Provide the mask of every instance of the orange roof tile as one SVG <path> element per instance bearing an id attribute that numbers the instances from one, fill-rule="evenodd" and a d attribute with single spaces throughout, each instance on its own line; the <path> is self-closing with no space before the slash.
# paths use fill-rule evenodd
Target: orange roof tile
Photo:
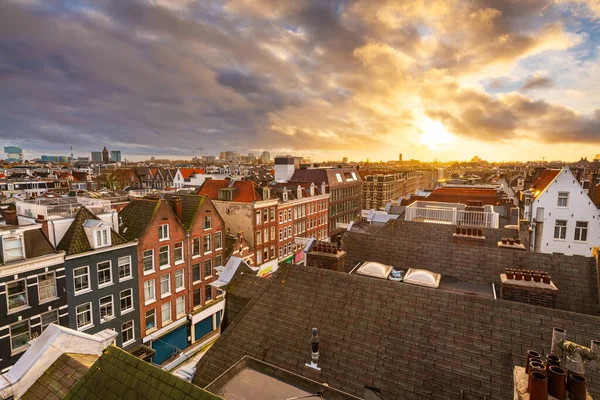
<path id="1" fill-rule="evenodd" d="M 560 169 L 547 169 L 543 171 L 538 177 L 532 184 L 529 189 L 533 192 L 535 199 L 544 192 L 547 187 L 554 181 L 561 171 Z"/>
<path id="2" fill-rule="evenodd" d="M 181 168 L 179 169 L 183 178 L 186 179 L 190 177 L 191 175 L 196 174 L 204 174 L 205 172 L 205 170 L 201 168 Z"/>
<path id="3" fill-rule="evenodd" d="M 233 188 L 237 189 L 233 199 L 234 202 L 244 202 L 249 203 L 249 202 L 261 200 L 256 193 L 253 181 L 235 181 L 233 184 Z M 208 197 L 212 200 L 218 200 L 218 194 L 220 189 L 227 188 L 231 184 L 231 180 L 218 180 L 208 179 L 203 184 L 198 193 L 200 195 L 204 195 Z"/>

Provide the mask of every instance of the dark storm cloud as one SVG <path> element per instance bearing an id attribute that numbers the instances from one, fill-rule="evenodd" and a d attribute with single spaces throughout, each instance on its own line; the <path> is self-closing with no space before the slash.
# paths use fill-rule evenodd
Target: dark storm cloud
<path id="1" fill-rule="evenodd" d="M 550 88 L 554 86 L 554 81 L 550 78 L 545 76 L 535 75 L 528 79 L 521 87 L 522 90 L 526 90 L 543 89 Z"/>
<path id="2" fill-rule="evenodd" d="M 202 147 L 211 152 L 228 147 L 305 149 L 314 150 L 328 147 L 355 149 L 390 147 L 387 135 L 402 135 L 415 120 L 414 97 L 424 104 L 422 112 L 443 122 L 455 134 L 487 140 L 541 134 L 542 140 L 555 141 L 560 135 L 526 120 L 526 116 L 535 115 L 552 124 L 569 140 L 599 141 L 592 132 L 597 125 L 598 115 L 585 117 L 561 106 L 492 96 L 448 83 L 447 78 L 460 77 L 502 62 L 511 62 L 547 46 L 569 47 L 560 21 L 552 18 L 548 1 L 530 0 L 521 2 L 475 1 L 460 7 L 442 0 L 426 5 L 409 1 L 327 1 L 233 0 L 224 2 L 112 0 L 20 2 L 0 1 L 0 140 L 24 142 L 29 151 L 45 152 L 70 146 L 87 151 L 106 144 L 133 154 L 189 154 L 191 149 Z"/>

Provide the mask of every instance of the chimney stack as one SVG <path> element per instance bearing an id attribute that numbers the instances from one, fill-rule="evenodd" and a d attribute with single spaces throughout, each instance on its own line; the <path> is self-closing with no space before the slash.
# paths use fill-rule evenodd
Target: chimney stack
<path id="1" fill-rule="evenodd" d="M 6 209 L 2 211 L 2 213 L 4 217 L 6 225 L 18 226 L 18 218 L 15 210 L 10 209 Z"/>
<path id="2" fill-rule="evenodd" d="M 312 328 L 311 347 L 311 362 L 304 364 L 309 367 L 320 371 L 322 369 L 318 365 L 319 355 L 320 357 L 319 346 L 320 341 L 318 335 L 318 328 Z"/>
<path id="3" fill-rule="evenodd" d="M 170 203 L 171 207 L 179 220 L 181 221 L 183 220 L 182 215 L 183 212 L 182 207 L 182 201 L 181 197 L 177 196 L 173 196 L 171 199 Z"/>
<path id="4" fill-rule="evenodd" d="M 47 238 L 49 238 L 48 221 L 43 215 L 38 215 L 35 221 L 36 223 L 41 224 L 41 227 L 42 231 L 46 237 Z"/>
<path id="5" fill-rule="evenodd" d="M 598 206 L 598 204 L 596 204 L 597 180 L 598 176 L 597 172 L 593 172 L 592 177 L 590 182 L 590 186 L 588 190 L 588 195 L 592 202 Z"/>

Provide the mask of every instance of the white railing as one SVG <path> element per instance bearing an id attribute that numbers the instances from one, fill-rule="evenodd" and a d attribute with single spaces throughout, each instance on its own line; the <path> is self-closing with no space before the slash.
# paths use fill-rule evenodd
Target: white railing
<path id="1" fill-rule="evenodd" d="M 499 228 L 499 214 L 493 211 L 493 206 L 486 206 L 484 212 L 476 211 L 465 211 L 465 204 L 457 203 L 444 203 L 426 202 L 418 201 L 406 207 L 405 212 L 405 220 L 452 225 L 457 225 L 487 228 Z"/>
<path id="2" fill-rule="evenodd" d="M 61 204 L 42 204 L 38 202 L 34 202 L 22 201 L 16 202 L 17 214 L 25 217 L 36 218 L 39 216 L 43 216 L 45 218 L 54 217 L 71 218 L 75 216 L 83 204 L 86 207 L 95 214 L 102 214 L 111 212 L 111 204 L 110 200 L 104 200 L 81 197 L 77 197 L 77 202 L 70 202 L 66 201 Z"/>

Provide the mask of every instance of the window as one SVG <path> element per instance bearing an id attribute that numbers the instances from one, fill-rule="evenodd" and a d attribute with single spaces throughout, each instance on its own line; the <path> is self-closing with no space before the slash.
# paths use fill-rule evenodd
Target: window
<path id="1" fill-rule="evenodd" d="M 218 266 L 222 266 L 223 264 L 223 262 L 222 255 L 219 255 L 215 257 L 215 265 Z"/>
<path id="2" fill-rule="evenodd" d="M 192 265 L 192 276 L 193 282 L 197 282 L 201 280 L 201 270 L 200 265 L 199 263 Z"/>
<path id="3" fill-rule="evenodd" d="M 114 316 L 113 309 L 113 297 L 111 296 L 105 296 L 99 300 L 100 317 L 101 321 L 106 321 L 110 319 L 110 318 Z"/>
<path id="4" fill-rule="evenodd" d="M 171 304 L 170 302 L 166 302 L 161 305 L 162 324 L 164 325 L 172 321 L 171 310 Z"/>
<path id="5" fill-rule="evenodd" d="M 283 248 L 281 247 L 279 247 L 279 257 L 280 259 L 283 258 L 284 253 L 283 252 Z"/>
<path id="6" fill-rule="evenodd" d="M 24 255 L 23 242 L 22 237 L 4 237 L 3 239 L 4 259 L 6 263 L 9 262 L 25 258 Z"/>
<path id="7" fill-rule="evenodd" d="M 262 262 L 261 252 L 259 251 L 256 253 L 257 265 L 260 265 Z"/>
<path id="8" fill-rule="evenodd" d="M 279 223 L 282 223 L 283 221 L 283 212 L 281 211 L 279 211 Z"/>
<path id="9" fill-rule="evenodd" d="M 208 287 L 205 287 L 205 303 L 212 300 L 212 289 L 214 289 L 210 286 L 206 286 Z"/>
<path id="10" fill-rule="evenodd" d="M 44 274 L 38 276 L 38 293 L 40 302 L 57 297 L 57 292 L 56 283 L 55 272 L 52 272 Z"/>
<path id="11" fill-rule="evenodd" d="M 275 220 L 275 208 L 273 207 L 271 208 L 270 209 L 270 220 L 273 221 Z"/>
<path id="12" fill-rule="evenodd" d="M 214 246 L 215 250 L 223 249 L 222 248 L 222 232 L 217 232 L 214 236 Z"/>
<path id="13" fill-rule="evenodd" d="M 263 251 L 263 259 L 265 262 L 269 260 L 269 253 L 268 248 L 264 248 Z"/>
<path id="14" fill-rule="evenodd" d="M 208 230 L 206 229 L 211 229 L 212 226 L 211 217 L 210 215 L 205 215 L 203 221 L 203 229 Z"/>
<path id="15" fill-rule="evenodd" d="M 134 321 L 132 320 L 122 324 L 121 328 L 122 334 L 122 345 L 125 346 L 130 343 L 134 341 L 135 337 L 134 336 Z"/>
<path id="16" fill-rule="evenodd" d="M 154 253 L 153 249 L 149 249 L 151 250 L 145 250 L 143 253 L 143 264 L 144 272 L 153 271 L 154 269 Z"/>
<path id="17" fill-rule="evenodd" d="M 558 201 L 557 206 L 560 207 L 568 207 L 568 202 L 569 192 L 559 192 L 558 195 Z"/>
<path id="18" fill-rule="evenodd" d="M 583 242 L 587 241 L 588 223 L 589 222 L 583 222 L 579 221 L 581 222 L 576 222 L 574 240 Z"/>
<path id="19" fill-rule="evenodd" d="M 263 236 L 264 242 L 268 242 L 269 238 L 269 231 L 266 227 L 263 232 L 264 233 Z"/>
<path id="20" fill-rule="evenodd" d="M 256 244 L 261 244 L 262 242 L 262 234 L 261 230 L 258 230 L 256 234 Z"/>
<path id="21" fill-rule="evenodd" d="M 273 244 L 270 249 L 270 254 L 272 259 L 276 258 L 275 247 Z"/>
<path id="22" fill-rule="evenodd" d="M 211 241 L 211 235 L 206 235 L 205 234 L 203 243 L 204 245 L 204 252 L 205 254 L 211 251 L 212 250 Z"/>
<path id="23" fill-rule="evenodd" d="M 20 280 L 11 282 L 7 284 L 8 310 L 9 312 L 20 308 L 28 306 L 28 299 L 26 279 L 22 279 Z"/>
<path id="24" fill-rule="evenodd" d="M 277 240 L 276 239 L 276 230 L 274 226 L 271 226 L 270 230 L 271 232 L 271 241 Z"/>
<path id="25" fill-rule="evenodd" d="M 129 311 L 133 310 L 133 300 L 132 289 L 127 289 L 125 290 L 120 292 L 120 306 L 121 314 L 123 314 Z M 153 279 L 152 282 L 154 282 Z"/>
<path id="26" fill-rule="evenodd" d="M 198 288 L 193 291 L 193 306 L 196 307 L 200 306 L 202 305 L 201 292 L 201 288 Z"/>
<path id="27" fill-rule="evenodd" d="M 185 282 L 184 275 L 184 269 L 179 269 L 181 270 L 176 271 L 175 275 L 175 279 L 176 291 L 179 291 L 184 289 Z"/>
<path id="28" fill-rule="evenodd" d="M 268 209 L 264 208 L 266 209 L 263 209 L 263 222 L 266 223 L 267 223 L 269 219 L 268 216 Z"/>
<path id="29" fill-rule="evenodd" d="M 153 279 L 146 281 L 144 283 L 144 295 L 145 303 L 147 303 L 155 300 L 156 299 L 155 290 L 155 281 L 156 280 Z"/>
<path id="30" fill-rule="evenodd" d="M 158 227 L 158 234 L 159 240 L 168 240 L 169 238 L 169 225 L 167 224 L 163 224 Z"/>
<path id="31" fill-rule="evenodd" d="M 23 348 L 27 346 L 30 340 L 30 325 L 29 320 L 24 320 L 11 325 L 10 326 L 11 351 L 14 352 Z"/>
<path id="32" fill-rule="evenodd" d="M 262 211 L 258 210 L 256 212 L 256 224 L 259 225 L 261 224 L 261 212 Z"/>
<path id="33" fill-rule="evenodd" d="M 146 330 L 149 330 L 155 328 L 156 326 L 155 310 L 154 308 L 145 312 Z"/>
<path id="34" fill-rule="evenodd" d="M 76 307 L 76 319 L 77 329 L 80 330 L 88 328 L 92 326 L 92 316 L 91 303 L 86 303 Z"/>
<path id="35" fill-rule="evenodd" d="M 279 241 L 282 241 L 284 237 L 283 234 L 284 231 L 287 232 L 287 229 L 283 228 L 285 229 L 280 229 L 279 232 Z"/>
<path id="36" fill-rule="evenodd" d="M 160 247 L 159 252 L 159 265 L 161 268 L 167 266 L 169 266 L 169 245 Z"/>
<path id="37" fill-rule="evenodd" d="M 171 275 L 168 274 L 161 276 L 160 280 L 161 290 L 161 298 L 165 297 L 171 294 L 170 285 L 170 276 Z"/>
<path id="38" fill-rule="evenodd" d="M 292 208 L 288 209 L 288 220 L 291 221 L 292 219 L 292 209 L 290 209 Z"/>
<path id="39" fill-rule="evenodd" d="M 292 236 L 292 228 L 290 225 L 288 228 L 288 234 L 287 236 L 291 238 Z"/>
<path id="40" fill-rule="evenodd" d="M 107 229 L 98 229 L 100 230 L 95 230 L 95 236 L 96 248 L 100 247 L 104 247 L 110 245 L 109 236 L 109 230 Z"/>
<path id="41" fill-rule="evenodd" d="M 216 298 L 219 298 L 223 296 L 223 290 L 218 288 L 216 288 Z"/>
<path id="42" fill-rule="evenodd" d="M 119 279 L 124 280 L 132 277 L 131 263 L 131 259 L 130 255 L 125 257 L 120 257 L 118 260 Z"/>
<path id="43" fill-rule="evenodd" d="M 197 256 L 200 255 L 200 239 L 201 238 L 197 237 L 192 240 L 192 254 L 193 256 Z"/>
<path id="44" fill-rule="evenodd" d="M 212 260 L 210 259 L 204 261 L 204 275 L 205 279 L 211 276 L 212 276 Z"/>
<path id="45" fill-rule="evenodd" d="M 74 285 L 75 293 L 81 292 L 90 289 L 89 274 L 89 267 L 85 266 L 85 267 L 74 268 Z"/>
<path id="46" fill-rule="evenodd" d="M 52 310 L 47 312 L 40 315 L 41 321 L 41 325 L 42 333 L 50 324 L 54 323 L 55 324 L 59 324 L 59 317 L 58 310 Z"/>
<path id="47" fill-rule="evenodd" d="M 111 261 L 104 262 L 97 264 L 98 284 L 99 288 L 101 286 L 110 284 L 112 282 L 111 269 L 111 263 Z"/>
<path id="48" fill-rule="evenodd" d="M 185 296 L 181 296 L 176 299 L 176 317 L 178 318 L 181 316 L 185 315 Z"/>
<path id="49" fill-rule="evenodd" d="M 287 248 L 288 248 L 288 252 L 291 256 L 292 252 L 292 243 L 288 243 Z"/>
<path id="50" fill-rule="evenodd" d="M 183 242 L 179 242 L 174 245 L 174 260 L 176 264 L 183 262 L 184 258 L 183 257 Z"/>
<path id="51" fill-rule="evenodd" d="M 554 234 L 554 238 L 557 239 L 566 239 L 567 220 L 556 220 Z"/>

